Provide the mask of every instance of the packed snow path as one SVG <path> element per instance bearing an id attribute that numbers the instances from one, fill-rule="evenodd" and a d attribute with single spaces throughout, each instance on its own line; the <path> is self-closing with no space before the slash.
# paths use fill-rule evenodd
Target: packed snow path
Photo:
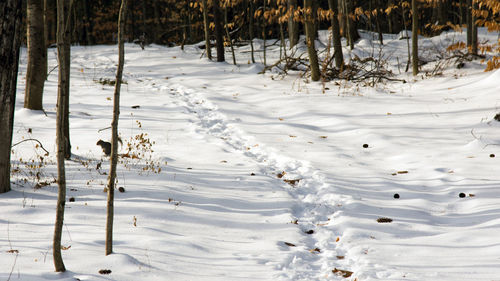
<path id="1" fill-rule="evenodd" d="M 376 89 L 326 83 L 325 94 L 320 83 L 307 83 L 293 74 L 283 79 L 275 75 L 257 75 L 261 65 L 231 65 L 200 60 L 201 50 L 189 45 L 185 50 L 152 46 L 143 51 L 137 46 L 127 44 L 120 127 L 123 136 L 127 138 L 143 132 L 156 142 L 153 148 L 156 161 L 168 162 L 160 174 L 137 175 L 137 171 L 122 168 L 118 179 L 128 191 L 117 194 L 115 254 L 103 257 L 105 194 L 101 192 L 106 177 L 93 168 L 101 155 L 95 140 L 108 137 L 108 132 L 98 133 L 111 121 L 112 87 L 94 83 L 102 78 L 113 79 L 116 59 L 115 45 L 73 49 L 72 69 L 71 126 L 76 159 L 93 164 L 88 170 L 76 161 L 68 162 L 69 194 L 77 199 L 68 205 L 63 245 L 72 247 L 63 253 L 69 272 L 61 275 L 53 273 L 50 249 L 56 187 L 52 185 L 38 190 L 20 186 L 1 198 L 6 220 L 0 221 L 2 251 L 0 257 L 7 262 L 0 266 L 0 278 L 7 279 L 11 271 L 18 280 L 62 279 L 73 280 L 239 280 L 494 280 L 500 276 L 500 245 L 498 239 L 500 206 L 498 161 L 500 138 L 499 125 L 492 118 L 498 112 L 500 71 L 483 73 L 474 62 L 461 70 L 451 70 L 445 77 L 407 83 L 385 85 Z M 54 150 L 56 72 L 49 77 L 45 101 L 46 115 L 22 110 L 23 70 L 21 66 L 15 140 L 25 137 L 28 127 L 33 129 L 32 135 Z M 387 40 L 386 45 L 395 56 L 405 54 L 404 42 Z M 32 150 L 18 148 L 13 156 L 28 159 Z M 102 268 L 110 268 L 113 273 L 107 277 L 97 273 Z M 356 48 L 362 51 L 369 40 L 363 39 Z M 276 57 L 280 50 L 270 48 L 269 54 Z M 378 223 L 379 218 L 393 219 L 391 223 Z M 19 256 L 8 252 L 9 248 L 19 250 Z M 55 172 L 55 165 L 48 165 L 49 174 Z M 341 277 L 348 272 L 354 272 L 349 278 Z M 52 53 L 50 65 L 57 64 Z M 238 50 L 246 55 L 246 46 Z"/>

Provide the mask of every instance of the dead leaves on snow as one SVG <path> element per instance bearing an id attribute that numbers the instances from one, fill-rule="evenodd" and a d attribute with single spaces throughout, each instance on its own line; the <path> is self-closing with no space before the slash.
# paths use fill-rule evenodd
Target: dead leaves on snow
<path id="1" fill-rule="evenodd" d="M 340 276 L 346 278 L 348 278 L 352 276 L 353 272 L 351 271 L 345 270 L 334 268 L 332 271 L 335 275 Z"/>
<path id="2" fill-rule="evenodd" d="M 296 186 L 296 184 L 302 179 L 283 179 L 283 181 L 289 184 L 294 187 Z M 277 178 L 281 179 L 287 174 L 285 173 L 287 172 L 283 171 L 277 174 Z"/>

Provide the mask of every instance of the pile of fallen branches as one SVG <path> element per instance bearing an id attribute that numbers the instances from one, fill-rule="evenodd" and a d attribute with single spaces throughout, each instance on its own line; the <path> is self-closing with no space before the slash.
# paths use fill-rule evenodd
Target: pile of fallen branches
<path id="1" fill-rule="evenodd" d="M 370 57 L 364 58 L 362 59 L 355 55 L 354 55 L 349 64 L 344 65 L 342 69 L 338 69 L 332 66 L 332 57 L 327 63 L 323 64 L 321 73 L 322 77 L 322 81 L 330 81 L 340 79 L 350 81 L 356 83 L 364 83 L 368 86 L 374 86 L 379 83 L 387 81 L 396 81 L 405 83 L 406 80 L 394 78 L 394 73 L 386 68 L 386 60 Z M 266 66 L 260 73 L 264 73 L 268 71 L 276 72 L 281 75 L 287 75 L 289 71 L 304 71 L 304 76 L 308 76 L 310 69 L 308 60 L 304 58 L 305 52 L 297 57 L 289 56 L 283 58 L 270 65 Z"/>
<path id="2" fill-rule="evenodd" d="M 355 55 L 346 66 L 345 64 L 342 70 L 339 70 L 335 68 L 328 68 L 323 73 L 323 78 L 327 81 L 337 79 L 341 79 L 357 83 L 364 83 L 368 86 L 374 86 L 379 83 L 387 81 L 396 81 L 405 83 L 406 80 L 394 78 L 394 73 L 386 68 L 386 64 L 385 60 L 369 57 L 362 59 Z"/>

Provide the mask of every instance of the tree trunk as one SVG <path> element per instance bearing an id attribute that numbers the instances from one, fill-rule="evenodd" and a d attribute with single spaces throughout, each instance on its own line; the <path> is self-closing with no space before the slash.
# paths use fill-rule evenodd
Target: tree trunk
<path id="1" fill-rule="evenodd" d="M 478 28 L 476 23 L 476 19 L 472 13 L 471 18 L 471 22 L 472 20 L 471 26 L 472 24 L 471 41 L 471 53 L 475 55 L 479 54 L 478 53 L 478 35 L 477 37 Z M 478 4 L 479 3 L 475 2 L 472 7 L 471 12 L 475 9 L 478 9 Z"/>
<path id="2" fill-rule="evenodd" d="M 376 24 L 377 30 L 379 37 L 380 44 L 383 45 L 383 34 L 382 29 L 381 16 L 384 10 L 382 4 L 380 0 L 377 0 L 376 3 L 376 7 L 377 11 L 376 16 Z"/>
<path id="3" fill-rule="evenodd" d="M 418 66 L 419 62 L 418 57 L 418 15 L 417 0 L 412 0 L 411 4 L 412 6 L 412 58 L 413 74 L 415 77 L 418 73 Z"/>
<path id="4" fill-rule="evenodd" d="M 470 52 L 472 48 L 472 33 L 473 27 L 472 8 L 472 0 L 467 0 L 466 8 L 467 32 L 467 46 L 469 50 Z"/>
<path id="5" fill-rule="evenodd" d="M 214 17 L 215 33 L 216 40 L 217 58 L 217 62 L 224 62 L 225 60 L 224 52 L 223 29 L 222 24 L 220 7 L 219 0 L 214 0 L 212 1 Z"/>
<path id="6" fill-rule="evenodd" d="M 462 25 L 466 23 L 466 20 L 464 18 L 464 9 L 463 11 L 464 4 L 464 0 L 459 0 L 459 12 L 460 22 L 459 20 L 460 25 Z"/>
<path id="7" fill-rule="evenodd" d="M 66 191 L 65 166 L 65 159 L 68 140 L 65 135 L 67 109 L 66 104 L 69 97 L 69 54 L 67 54 L 67 47 L 70 34 L 68 24 L 70 14 L 70 10 L 68 1 L 62 0 L 57 0 L 57 43 L 59 67 L 58 84 L 57 110 L 56 125 L 57 158 L 58 166 L 58 194 L 55 225 L 53 244 L 53 259 L 56 272 L 62 272 L 66 271 L 61 254 L 61 240 L 64 216 Z"/>
<path id="8" fill-rule="evenodd" d="M 202 0 L 203 17 L 204 25 L 205 44 L 206 52 L 207 56 L 209 60 L 212 60 L 211 47 L 210 41 L 209 26 L 208 11 L 208 7 L 207 0 Z"/>
<path id="9" fill-rule="evenodd" d="M 265 67 L 266 65 L 266 48 L 267 22 L 266 18 L 263 16 L 262 27 L 263 48 L 263 63 Z M 264 0 L 263 9 L 263 15 L 266 13 L 267 7 L 267 0 Z"/>
<path id="10" fill-rule="evenodd" d="M 161 26 L 160 21 L 161 2 L 159 1 L 155 1 L 153 2 L 154 20 L 154 24 L 153 28 L 154 32 L 154 42 L 158 44 L 160 43 Z M 122 36 L 125 37 L 125 33 L 123 33 Z"/>
<path id="11" fill-rule="evenodd" d="M 320 78 L 320 74 L 317 53 L 315 48 L 314 35 L 315 30 L 314 25 L 312 10 L 312 0 L 304 0 L 304 7 L 306 11 L 304 15 L 305 19 L 306 43 L 307 43 L 309 59 L 311 72 L 311 81 L 318 81 Z"/>
<path id="12" fill-rule="evenodd" d="M 332 35 L 334 50 L 335 61 L 335 65 L 337 69 L 342 70 L 343 68 L 343 54 L 341 42 L 340 30 L 338 18 L 338 5 L 337 0 L 328 0 L 329 8 L 333 13 L 331 20 Z"/>
<path id="13" fill-rule="evenodd" d="M 43 0 L 28 0 L 27 5 L 27 31 L 28 61 L 26 77 L 26 83 L 24 107 L 33 110 L 43 110 L 43 89 L 47 74 L 47 55 L 44 32 L 44 23 Z"/>
<path id="14" fill-rule="evenodd" d="M 360 38 L 360 36 L 357 29 L 356 24 L 353 20 L 352 17 L 353 10 L 351 0 L 344 0 L 345 2 L 346 13 L 347 19 L 347 28 L 349 44 L 351 51 L 354 47 L 354 43 Z"/>
<path id="15" fill-rule="evenodd" d="M 251 51 L 251 59 L 252 63 L 255 63 L 254 48 L 253 44 L 254 34 L 254 8 L 253 1 L 255 0 L 249 0 L 249 8 L 248 6 L 249 12 L 249 32 Z"/>
<path id="16" fill-rule="evenodd" d="M 0 134 L 2 137 L 0 139 L 0 193 L 8 192 L 10 189 L 10 167 L 11 151 L 16 93 L 17 79 L 19 56 L 19 50 L 21 42 L 21 38 L 22 0 L 3 0 L 0 4 L 0 34 L 2 34 L 2 40 L 0 40 L 0 75 Z"/>
<path id="17" fill-rule="evenodd" d="M 232 55 L 233 63 L 235 65 L 237 65 L 234 49 L 230 35 L 228 24 L 228 18 L 227 14 L 228 14 L 227 10 L 227 6 L 225 6 L 224 9 L 224 16 L 225 30 L 228 42 L 229 42 Z"/>
<path id="18" fill-rule="evenodd" d="M 113 252 L 113 228 L 114 206 L 114 194 L 116 175 L 118 153 L 118 125 L 120 110 L 120 92 L 124 62 L 124 31 L 127 6 L 127 0 L 122 0 L 119 14 L 118 25 L 118 63 L 114 95 L 113 118 L 111 126 L 112 127 L 111 150 L 111 160 L 110 171 L 108 179 L 107 217 L 106 228 L 106 235 L 105 252 L 107 256 Z"/>
<path id="19" fill-rule="evenodd" d="M 289 44 L 290 44 L 289 48 L 291 49 L 292 48 L 298 43 L 299 39 L 299 31 L 298 33 L 299 26 L 298 22 L 294 19 L 294 14 L 297 8 L 297 0 L 288 0 L 287 5 L 288 3 L 288 7 L 287 9 L 289 14 L 288 23 Z"/>

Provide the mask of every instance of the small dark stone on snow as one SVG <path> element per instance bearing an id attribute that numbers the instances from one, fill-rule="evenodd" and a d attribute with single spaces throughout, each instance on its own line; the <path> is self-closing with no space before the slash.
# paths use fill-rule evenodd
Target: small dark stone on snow
<path id="1" fill-rule="evenodd" d="M 314 232 L 314 230 L 309 230 L 304 233 L 308 234 L 313 234 Z"/>
<path id="2" fill-rule="evenodd" d="M 69 200 L 69 202 L 75 202 L 75 198 L 74 197 L 70 197 Z"/>
<path id="3" fill-rule="evenodd" d="M 368 148 L 370 146 L 367 144 L 363 144 L 363 148 Z"/>
<path id="4" fill-rule="evenodd" d="M 119 192 L 123 193 L 124 191 L 125 193 L 125 191 L 124 187 L 120 187 L 118 188 Z"/>
<path id="5" fill-rule="evenodd" d="M 255 176 L 255 173 L 251 173 L 251 176 Z"/>
<path id="6" fill-rule="evenodd" d="M 493 158 L 495 157 L 495 154 L 490 154 L 490 157 Z"/>
<path id="7" fill-rule="evenodd" d="M 499 122 L 500 122 L 500 113 L 499 113 L 494 116 L 494 120 L 495 120 Z"/>
<path id="8" fill-rule="evenodd" d="M 396 199 L 399 199 L 400 197 L 401 196 L 397 193 L 395 193 L 393 197 Z"/>
<path id="9" fill-rule="evenodd" d="M 462 198 L 466 197 L 466 194 L 465 193 L 461 193 L 460 192 L 459 197 Z"/>
<path id="10" fill-rule="evenodd" d="M 100 271 L 99 269 L 99 274 L 108 275 L 106 274 L 111 274 L 112 271 L 109 269 L 101 269 Z"/>

